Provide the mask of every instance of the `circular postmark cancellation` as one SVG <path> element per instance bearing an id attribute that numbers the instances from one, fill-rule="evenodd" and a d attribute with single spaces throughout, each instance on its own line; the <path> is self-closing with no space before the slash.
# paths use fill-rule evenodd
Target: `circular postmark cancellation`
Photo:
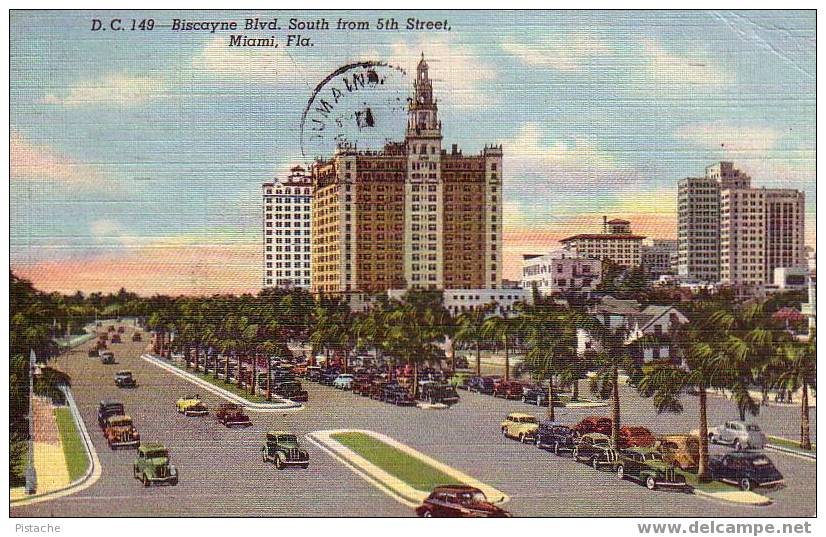
<path id="1" fill-rule="evenodd" d="M 363 61 L 342 66 L 326 77 L 316 86 L 301 117 L 300 136 L 301 151 L 305 159 L 329 158 L 339 146 L 355 147 L 361 150 L 379 150 L 388 142 L 400 140 L 403 136 L 406 123 L 406 110 L 409 87 L 406 70 L 380 61 Z"/>

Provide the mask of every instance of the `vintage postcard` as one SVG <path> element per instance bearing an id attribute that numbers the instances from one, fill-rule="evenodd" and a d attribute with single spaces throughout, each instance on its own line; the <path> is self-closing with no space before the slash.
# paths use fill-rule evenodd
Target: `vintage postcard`
<path id="1" fill-rule="evenodd" d="M 10 15 L 10 339 L 9 508 L 20 532 L 46 531 L 44 517 L 557 517 L 581 520 L 628 518 L 628 533 L 725 533 L 726 518 L 782 517 L 763 533 L 807 534 L 816 511 L 816 19 L 815 10 L 742 11 L 316 10 L 11 10 Z M 681 517 L 674 525 L 652 526 L 649 517 Z"/>

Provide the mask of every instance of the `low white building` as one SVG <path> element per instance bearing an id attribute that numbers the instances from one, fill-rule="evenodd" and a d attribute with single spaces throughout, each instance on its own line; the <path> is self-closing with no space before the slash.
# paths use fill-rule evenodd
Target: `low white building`
<path id="1" fill-rule="evenodd" d="M 491 307 L 490 315 L 499 315 L 506 316 L 516 313 L 516 304 L 521 303 L 530 305 L 534 303 L 532 290 L 528 289 L 445 289 L 443 293 L 443 305 L 451 315 L 456 316 L 464 312 L 483 307 Z M 408 291 L 405 289 L 393 289 L 387 291 L 388 298 L 401 300 Z"/>
<path id="2" fill-rule="evenodd" d="M 527 254 L 523 255 L 521 287 L 525 289 L 535 289 L 541 294 L 546 296 L 558 293 L 575 292 L 591 292 L 602 282 L 602 264 L 601 260 L 582 257 L 566 250 L 558 250 L 542 255 Z"/>
<path id="3" fill-rule="evenodd" d="M 809 276 L 810 272 L 808 267 L 778 267 L 774 269 L 773 278 L 773 286 L 782 291 L 793 290 L 798 290 L 807 289 L 809 282 Z"/>

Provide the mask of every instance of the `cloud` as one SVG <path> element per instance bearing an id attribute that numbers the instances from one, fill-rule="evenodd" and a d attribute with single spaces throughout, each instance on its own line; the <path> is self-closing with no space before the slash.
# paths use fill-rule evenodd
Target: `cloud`
<path id="1" fill-rule="evenodd" d="M 625 58 L 621 63 L 616 65 L 616 69 L 626 77 L 631 77 L 627 86 L 634 91 L 656 96 L 662 96 L 670 94 L 689 95 L 721 89 L 736 82 L 734 70 L 726 70 L 714 59 L 699 48 L 679 53 L 667 49 L 660 41 L 653 39 L 646 39 L 641 42 L 639 57 L 641 61 L 639 72 L 636 68 L 634 59 Z"/>
<path id="2" fill-rule="evenodd" d="M 548 68 L 567 72 L 585 70 L 592 59 L 602 56 L 610 55 L 614 52 L 605 42 L 591 35 L 564 36 L 561 41 L 539 40 L 526 44 L 511 42 L 505 42 L 501 44 L 503 50 L 528 65 L 535 67 Z"/>
<path id="3" fill-rule="evenodd" d="M 76 106 L 100 105 L 107 106 L 131 106 L 169 95 L 166 89 L 166 85 L 162 78 L 150 76 L 136 76 L 123 73 L 109 75 L 104 78 L 95 80 L 89 79 L 81 79 L 76 86 L 70 88 L 63 95 L 48 94 L 41 100 L 41 104 L 51 105 Z"/>
<path id="4" fill-rule="evenodd" d="M 105 187 L 110 189 L 110 184 L 99 170 L 87 164 L 72 159 L 57 152 L 48 146 L 35 144 L 28 140 L 19 133 L 12 131 L 10 138 L 10 177 L 12 181 L 29 181 L 38 183 L 44 188 L 49 188 L 49 183 L 56 184 L 62 184 L 74 187 L 93 188 Z"/>
<path id="5" fill-rule="evenodd" d="M 531 161 L 530 165 L 548 167 L 557 170 L 613 169 L 616 163 L 612 155 L 602 150 L 591 139 L 579 138 L 568 140 L 556 140 L 549 142 L 542 142 L 543 134 L 536 123 L 527 123 L 522 125 L 517 134 L 502 145 L 506 146 L 505 158 L 520 161 Z"/>
<path id="6" fill-rule="evenodd" d="M 712 122 L 708 123 L 696 123 L 684 125 L 678 128 L 674 134 L 678 138 L 690 142 L 703 149 L 710 150 L 722 150 L 734 152 L 748 151 L 753 152 L 762 152 L 775 148 L 783 134 L 777 129 L 760 125 L 737 124 L 722 122 Z"/>

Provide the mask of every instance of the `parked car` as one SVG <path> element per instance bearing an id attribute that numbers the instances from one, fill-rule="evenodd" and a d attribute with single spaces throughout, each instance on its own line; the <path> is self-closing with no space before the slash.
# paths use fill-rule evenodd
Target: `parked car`
<path id="1" fill-rule="evenodd" d="M 138 386 L 135 380 L 131 371 L 125 370 L 116 373 L 114 377 L 115 385 L 121 388 L 134 388 Z"/>
<path id="2" fill-rule="evenodd" d="M 125 327 L 123 326 L 118 326 L 117 331 L 119 333 L 125 333 Z"/>
<path id="3" fill-rule="evenodd" d="M 99 403 L 97 414 L 98 423 L 101 428 L 105 428 L 106 421 L 110 416 L 125 415 L 123 403 L 111 400 L 104 400 Z"/>
<path id="4" fill-rule="evenodd" d="M 389 383 L 384 380 L 374 380 L 371 387 L 369 395 L 371 399 L 380 400 L 384 400 L 385 392 L 385 388 Z"/>
<path id="5" fill-rule="evenodd" d="M 134 332 L 131 338 L 132 343 L 133 342 L 140 342 L 142 341 L 142 337 L 141 333 L 137 332 Z"/>
<path id="6" fill-rule="evenodd" d="M 431 404 L 440 404 L 451 405 L 457 403 L 460 399 L 455 387 L 449 384 L 432 381 L 421 383 L 419 390 L 418 398 Z"/>
<path id="7" fill-rule="evenodd" d="M 339 374 L 334 380 L 332 386 L 338 389 L 347 390 L 351 390 L 354 380 L 353 375 L 349 374 Z"/>
<path id="8" fill-rule="evenodd" d="M 543 449 L 549 449 L 557 455 L 561 455 L 564 452 L 573 452 L 575 445 L 575 438 L 574 431 L 569 427 L 558 422 L 550 421 L 545 421 L 539 425 L 536 437 L 536 446 Z"/>
<path id="9" fill-rule="evenodd" d="M 770 459 L 762 453 L 741 451 L 736 451 L 720 456 L 713 456 L 709 458 L 709 469 L 714 479 L 738 485 L 742 490 L 746 491 L 761 487 L 767 487 L 780 486 L 784 484 L 784 479 L 782 475 L 775 467 Z"/>
<path id="10" fill-rule="evenodd" d="M 673 465 L 665 461 L 662 455 L 658 450 L 648 447 L 634 447 L 621 450 L 615 467 L 618 478 L 635 480 L 650 490 L 654 490 L 660 487 L 679 488 L 684 489 L 688 486 L 684 476 L 677 471 Z"/>
<path id="11" fill-rule="evenodd" d="M 88 350 L 88 357 L 99 357 L 99 351 L 97 347 L 95 347 Z"/>
<path id="12" fill-rule="evenodd" d="M 535 416 L 529 414 L 517 413 L 510 413 L 500 425 L 503 435 L 508 438 L 518 439 L 520 442 L 524 443 L 535 440 L 539 425 Z"/>
<path id="13" fill-rule="evenodd" d="M 586 433 L 578 438 L 573 453 L 573 458 L 578 462 L 588 463 L 596 469 L 606 466 L 614 466 L 618 459 L 618 451 L 611 447 L 610 439 L 607 435 L 599 433 Z"/>
<path id="14" fill-rule="evenodd" d="M 104 435 L 110 448 L 113 449 L 121 447 L 136 447 L 140 445 L 140 436 L 135 427 L 131 417 L 124 415 L 112 415 L 107 418 L 104 427 Z"/>
<path id="15" fill-rule="evenodd" d="M 523 389 L 524 387 L 522 383 L 517 381 L 503 381 L 495 385 L 492 394 L 495 397 L 502 397 L 508 399 L 521 399 L 523 395 Z"/>
<path id="16" fill-rule="evenodd" d="M 388 383 L 384 388 L 383 401 L 399 406 L 412 406 L 416 404 L 416 402 L 411 395 L 410 391 L 406 388 L 400 385 L 393 383 Z"/>
<path id="17" fill-rule="evenodd" d="M 485 394 L 493 394 L 494 388 L 494 379 L 490 377 L 484 377 L 474 376 L 467 380 L 467 387 L 468 391 Z"/>
<path id="18" fill-rule="evenodd" d="M 534 404 L 545 407 L 548 406 L 548 391 L 547 387 L 533 384 L 534 385 L 525 385 L 523 388 L 523 393 L 521 399 L 524 403 Z M 554 406 L 557 407 L 563 406 L 562 400 L 560 399 L 558 394 L 554 391 Z"/>
<path id="19" fill-rule="evenodd" d="M 453 365 L 454 369 L 469 369 L 469 362 L 466 356 L 454 356 L 454 361 Z"/>
<path id="20" fill-rule="evenodd" d="M 307 367 L 309 366 L 305 363 L 298 363 L 300 364 L 295 364 L 292 369 L 294 374 L 299 377 L 305 377 L 307 372 Z"/>
<path id="21" fill-rule="evenodd" d="M 170 458 L 168 450 L 161 444 L 157 443 L 150 443 L 148 444 L 143 444 L 138 447 L 137 457 L 133 463 L 133 477 L 141 481 L 146 488 L 155 483 L 165 483 L 175 486 L 178 482 L 178 472 L 176 467 L 170 463 Z"/>
<path id="22" fill-rule="evenodd" d="M 289 466 L 300 466 L 306 469 L 309 465 L 309 455 L 307 451 L 301 448 L 296 435 L 288 432 L 280 431 L 269 431 L 265 437 L 265 442 L 261 450 L 263 462 L 272 462 L 279 469 Z"/>
<path id="23" fill-rule="evenodd" d="M 281 397 L 297 402 L 304 402 L 308 401 L 308 394 L 307 390 L 303 389 L 301 383 L 298 381 L 293 380 L 291 381 L 282 382 L 272 385 L 272 392 Z"/>
<path id="24" fill-rule="evenodd" d="M 121 344 L 122 342 L 121 338 L 119 334 L 113 334 L 111 339 L 111 343 L 116 344 Z"/>
<path id="25" fill-rule="evenodd" d="M 612 419 L 607 417 L 600 417 L 590 416 L 592 417 L 587 417 L 572 428 L 577 436 L 581 436 L 590 433 L 599 433 L 610 436 L 612 427 Z"/>
<path id="26" fill-rule="evenodd" d="M 115 363 L 115 356 L 113 352 L 108 350 L 104 351 L 100 351 L 99 356 L 102 364 L 110 365 Z"/>
<path id="27" fill-rule="evenodd" d="M 331 368 L 322 371 L 318 382 L 323 385 L 332 386 L 335 380 L 341 372 L 337 369 Z"/>
<path id="28" fill-rule="evenodd" d="M 710 428 L 708 434 L 708 438 L 711 443 L 730 445 L 738 450 L 747 449 L 755 449 L 759 450 L 764 448 L 766 442 L 766 438 L 758 425 L 741 421 L 728 421 L 719 426 Z"/>
<path id="29" fill-rule="evenodd" d="M 101 342 L 106 342 L 108 339 L 108 334 L 106 333 L 102 333 L 98 334 L 98 341 Z"/>
<path id="30" fill-rule="evenodd" d="M 321 377 L 322 371 L 320 366 L 308 366 L 307 369 L 306 376 L 307 380 L 314 382 L 318 382 Z"/>
<path id="31" fill-rule="evenodd" d="M 109 325 L 107 329 L 108 332 L 115 332 L 115 330 L 116 330 L 114 325 Z"/>
<path id="32" fill-rule="evenodd" d="M 654 446 L 662 455 L 665 462 L 673 464 L 682 470 L 696 473 L 699 465 L 699 437 L 694 435 L 677 434 L 679 435 L 666 435 L 657 439 Z"/>
<path id="33" fill-rule="evenodd" d="M 356 377 L 352 385 L 352 389 L 353 393 L 363 396 L 369 396 L 373 381 L 371 376 L 360 376 Z"/>
<path id="34" fill-rule="evenodd" d="M 636 426 L 622 426 L 619 431 L 618 443 L 620 448 L 643 447 L 653 447 L 656 441 L 656 440 L 651 431 L 644 427 Z"/>
<path id="35" fill-rule="evenodd" d="M 222 403 L 219 407 L 216 413 L 216 417 L 219 422 L 228 427 L 239 426 L 251 426 L 252 423 L 249 417 L 245 414 L 242 406 L 234 403 Z"/>
<path id="36" fill-rule="evenodd" d="M 201 400 L 199 394 L 189 395 L 179 398 L 176 403 L 176 411 L 187 416 L 204 416 L 208 414 L 208 408 Z"/>
<path id="37" fill-rule="evenodd" d="M 460 485 L 436 486 L 431 493 L 415 511 L 418 516 L 426 518 L 435 517 L 511 517 L 510 513 L 495 505 L 490 503 L 482 491 L 474 487 Z"/>

